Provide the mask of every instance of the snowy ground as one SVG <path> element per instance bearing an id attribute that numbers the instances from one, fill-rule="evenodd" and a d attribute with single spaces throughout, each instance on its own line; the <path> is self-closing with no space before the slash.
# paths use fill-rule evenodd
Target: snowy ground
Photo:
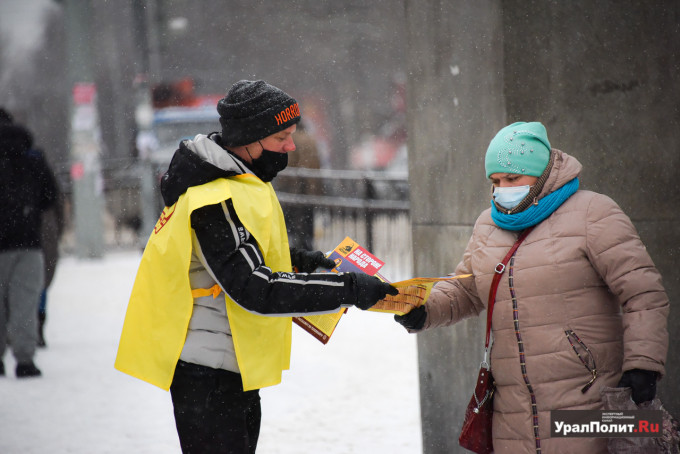
<path id="1" fill-rule="evenodd" d="M 104 260 L 79 260 L 70 256 L 62 259 L 48 297 L 47 349 L 38 351 L 36 362 L 43 372 L 42 378 L 17 380 L 14 376 L 14 361 L 9 351 L 5 356 L 6 377 L 0 379 L 0 454 L 142 453 L 147 454 L 180 452 L 169 393 L 115 371 L 113 364 L 128 297 L 139 259 L 138 252 L 109 254 Z M 262 390 L 263 419 L 258 453 L 296 453 L 323 452 L 328 454 L 353 453 L 420 453 L 421 445 L 415 336 L 409 335 L 386 314 L 373 314 L 352 309 L 341 321 L 332 339 L 324 346 L 294 325 L 292 369 L 284 374 L 283 384 Z"/>

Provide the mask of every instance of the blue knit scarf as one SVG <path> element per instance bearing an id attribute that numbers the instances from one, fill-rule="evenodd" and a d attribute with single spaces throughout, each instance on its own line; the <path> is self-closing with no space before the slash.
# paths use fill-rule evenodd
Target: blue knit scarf
<path id="1" fill-rule="evenodd" d="M 538 205 L 532 205 L 524 211 L 513 214 L 505 214 L 499 211 L 492 200 L 491 205 L 492 210 L 491 215 L 494 222 L 497 226 L 505 230 L 518 231 L 537 224 L 541 222 L 551 215 L 559 206 L 578 190 L 579 184 L 578 178 L 575 178 L 555 191 L 540 199 Z"/>

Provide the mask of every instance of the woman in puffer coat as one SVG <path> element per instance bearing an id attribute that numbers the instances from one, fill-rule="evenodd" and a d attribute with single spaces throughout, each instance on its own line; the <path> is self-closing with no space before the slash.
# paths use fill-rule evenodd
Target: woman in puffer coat
<path id="1" fill-rule="evenodd" d="M 485 310 L 495 266 L 504 258 L 522 230 L 535 226 L 509 262 L 499 284 L 492 319 L 493 342 L 490 365 L 497 387 L 494 400 L 493 439 L 495 453 L 607 453 L 607 438 L 550 438 L 550 411 L 555 410 L 602 410 L 601 387 L 631 387 L 633 399 L 638 403 L 653 399 L 657 380 L 663 376 L 668 343 L 667 324 L 669 304 L 660 276 L 630 220 L 613 200 L 601 194 L 578 189 L 581 164 L 573 157 L 550 146 L 545 128 L 540 122 L 513 124 L 502 129 L 490 143 L 485 160 L 486 173 L 494 188 L 492 206 L 478 217 L 462 260 L 455 269 L 455 275 L 472 274 L 470 278 L 440 282 L 433 289 L 425 305 L 396 319 L 411 332 L 451 325 L 465 318 L 478 315 Z"/>

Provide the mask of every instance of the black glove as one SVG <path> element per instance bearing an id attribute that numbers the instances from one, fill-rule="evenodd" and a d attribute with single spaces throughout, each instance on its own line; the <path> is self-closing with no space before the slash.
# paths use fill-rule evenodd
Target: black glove
<path id="1" fill-rule="evenodd" d="M 632 369 L 624 372 L 617 386 L 621 388 L 626 387 L 630 387 L 632 390 L 632 398 L 635 403 L 639 405 L 640 403 L 653 400 L 656 393 L 656 384 L 658 376 L 657 372 L 638 369 Z"/>
<path id="2" fill-rule="evenodd" d="M 355 273 L 351 272 L 350 275 L 354 284 L 355 294 L 357 299 L 355 306 L 363 310 L 367 310 L 388 294 L 395 295 L 399 293 L 398 289 L 389 284 L 384 282 L 377 278 L 363 273 Z"/>
<path id="3" fill-rule="evenodd" d="M 395 321 L 401 324 L 407 329 L 412 330 L 421 330 L 423 327 L 427 318 L 427 312 L 424 304 L 413 309 L 409 312 L 403 315 L 395 315 L 394 317 Z"/>
<path id="4" fill-rule="evenodd" d="M 334 261 L 325 257 L 325 255 L 320 251 L 310 251 L 294 248 L 290 248 L 291 263 L 296 272 L 309 273 L 314 271 L 319 267 L 330 269 L 335 267 L 336 265 Z"/>

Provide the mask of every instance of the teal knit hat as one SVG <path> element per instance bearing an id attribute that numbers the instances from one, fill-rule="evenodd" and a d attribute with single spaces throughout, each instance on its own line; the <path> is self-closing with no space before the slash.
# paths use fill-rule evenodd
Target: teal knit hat
<path id="1" fill-rule="evenodd" d="M 549 163 L 551 145 L 548 140 L 546 129 L 540 122 L 518 122 L 502 128 L 491 141 L 487 150 L 485 160 L 486 178 L 495 173 L 508 173 L 540 177 Z"/>

